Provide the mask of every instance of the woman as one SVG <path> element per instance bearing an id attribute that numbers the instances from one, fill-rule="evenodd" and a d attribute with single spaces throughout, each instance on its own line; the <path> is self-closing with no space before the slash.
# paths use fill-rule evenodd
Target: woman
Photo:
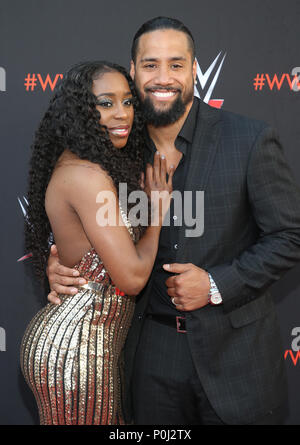
<path id="1" fill-rule="evenodd" d="M 134 297 L 145 285 L 150 275 L 157 251 L 159 235 L 164 214 L 157 204 L 154 209 L 159 221 L 158 226 L 132 227 L 127 216 L 119 206 L 118 187 L 119 183 L 127 183 L 128 193 L 138 189 L 142 170 L 143 127 L 136 94 L 131 79 L 123 68 L 107 62 L 89 62 L 76 65 L 68 72 L 54 96 L 37 132 L 33 150 L 29 180 L 29 207 L 25 235 L 27 249 L 33 253 L 33 261 L 39 277 L 43 279 L 52 234 L 64 264 L 76 268 L 87 282 L 74 296 L 60 296 L 62 302 L 60 306 L 49 304 L 36 315 L 27 327 L 21 346 L 21 367 L 26 380 L 34 394 L 38 405 L 41 424 L 124 424 L 121 402 L 121 381 L 120 356 L 134 310 Z M 172 168 L 166 183 L 166 160 L 156 155 L 153 167 L 146 166 L 146 192 L 166 190 L 164 208 L 169 204 L 172 185 Z M 109 201 L 107 210 L 115 216 L 116 224 L 104 225 L 99 220 L 99 194 L 108 193 L 117 199 Z"/>

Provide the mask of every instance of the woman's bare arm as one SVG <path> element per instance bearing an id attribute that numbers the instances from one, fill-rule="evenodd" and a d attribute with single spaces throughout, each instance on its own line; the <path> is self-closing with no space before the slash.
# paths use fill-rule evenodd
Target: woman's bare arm
<path id="1" fill-rule="evenodd" d="M 149 226 L 139 243 L 135 246 L 123 222 L 119 212 L 118 200 L 115 188 L 110 177 L 100 169 L 89 169 L 79 166 L 69 170 L 68 175 L 64 174 L 64 187 L 69 202 L 79 217 L 86 235 L 90 243 L 95 249 L 103 261 L 105 266 L 115 285 L 128 294 L 136 295 L 144 287 L 150 275 L 156 255 L 163 214 L 160 214 L 159 226 Z M 73 270 L 60 265 L 58 257 L 55 255 L 49 258 L 48 269 L 48 276 L 51 289 L 58 292 L 73 293 L 77 290 L 65 287 L 80 284 L 78 278 L 74 278 Z M 173 171 L 170 172 L 168 183 L 166 181 L 166 161 L 155 155 L 154 167 L 148 166 L 146 176 L 146 188 L 148 193 L 154 190 L 160 191 L 164 190 L 171 191 Z M 99 225 L 99 216 L 101 216 L 101 206 L 97 200 L 101 194 L 108 192 L 113 198 L 109 204 L 106 203 L 106 209 L 110 211 L 111 215 L 116 217 L 116 225 L 109 225 L 103 226 Z M 53 291 L 49 297 L 50 301 L 56 303 L 56 296 Z"/>

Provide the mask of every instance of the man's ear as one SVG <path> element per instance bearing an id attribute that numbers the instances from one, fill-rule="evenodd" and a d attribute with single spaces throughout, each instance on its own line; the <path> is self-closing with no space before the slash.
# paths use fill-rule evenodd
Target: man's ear
<path id="1" fill-rule="evenodd" d="M 132 79 L 133 81 L 135 77 L 135 66 L 133 60 L 131 60 L 130 65 L 130 75 Z"/>
<path id="2" fill-rule="evenodd" d="M 193 64 L 192 71 L 193 75 L 194 83 L 196 83 L 197 69 L 197 64 L 196 59 L 195 57 Z"/>

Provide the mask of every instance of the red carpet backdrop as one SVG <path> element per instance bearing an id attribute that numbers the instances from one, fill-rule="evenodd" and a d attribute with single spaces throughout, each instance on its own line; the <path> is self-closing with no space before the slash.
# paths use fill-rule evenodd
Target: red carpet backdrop
<path id="1" fill-rule="evenodd" d="M 288 0 L 284 3 L 278 0 L 199 0 L 195 1 L 153 0 L 148 2 L 112 0 L 53 0 L 49 2 L 45 0 L 2 0 L 0 4 L 0 61 L 1 233 L 2 237 L 0 255 L 1 281 L 0 319 L 0 425 L 31 425 L 39 423 L 34 400 L 22 377 L 19 365 L 19 346 L 25 327 L 34 314 L 46 301 L 46 291 L 38 287 L 32 276 L 31 260 L 23 245 L 23 225 L 26 212 L 26 188 L 29 154 L 35 131 L 56 85 L 70 66 L 80 61 L 96 59 L 107 59 L 129 68 L 131 39 L 141 24 L 152 17 L 164 15 L 180 19 L 190 28 L 195 38 L 198 67 L 198 81 L 194 93 L 210 105 L 266 121 L 278 129 L 289 163 L 300 185 L 300 63 L 299 42 L 300 0 Z M 280 322 L 283 342 L 282 352 L 286 365 L 289 383 L 289 403 L 286 420 L 287 425 L 300 425 L 300 385 L 299 381 L 300 361 L 300 264 L 272 287 Z"/>

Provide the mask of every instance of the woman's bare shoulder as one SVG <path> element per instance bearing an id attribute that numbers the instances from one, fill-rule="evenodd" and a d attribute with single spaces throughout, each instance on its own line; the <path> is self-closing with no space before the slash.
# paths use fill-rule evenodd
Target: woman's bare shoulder
<path id="1" fill-rule="evenodd" d="M 51 181 L 56 184 L 60 183 L 64 184 L 77 182 L 82 180 L 90 182 L 95 180 L 107 182 L 112 183 L 112 179 L 109 175 L 99 164 L 80 158 L 69 150 L 65 150 L 60 157 L 57 162 L 52 176 Z"/>

